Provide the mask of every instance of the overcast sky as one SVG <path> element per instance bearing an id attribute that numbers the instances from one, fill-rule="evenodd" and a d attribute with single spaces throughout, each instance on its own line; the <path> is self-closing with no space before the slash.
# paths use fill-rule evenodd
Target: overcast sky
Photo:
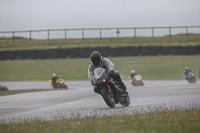
<path id="1" fill-rule="evenodd" d="M 26 30 L 49 29 L 77 28 L 93 28 L 116 27 L 133 27 L 146 26 L 144 27 L 153 26 L 195 26 L 200 25 L 200 0 L 0 0 L 0 31 Z"/>

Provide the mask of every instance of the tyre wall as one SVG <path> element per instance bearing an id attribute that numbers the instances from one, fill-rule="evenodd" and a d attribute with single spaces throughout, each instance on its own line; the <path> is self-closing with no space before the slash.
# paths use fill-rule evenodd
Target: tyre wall
<path id="1" fill-rule="evenodd" d="M 116 47 L 87 47 L 79 48 L 81 47 L 75 48 L 65 48 L 51 49 L 31 50 L 26 50 L 6 51 L 0 51 L 0 60 L 7 60 L 7 59 L 12 60 L 21 59 L 19 60 L 32 59 L 48 59 L 69 58 L 89 58 L 91 53 L 94 51 L 98 51 L 105 57 L 111 56 L 112 57 L 116 57 L 137 56 L 155 56 L 160 55 L 164 56 L 171 55 L 199 55 L 200 53 L 200 45 L 195 45 L 197 46 L 136 46 Z"/>
<path id="2" fill-rule="evenodd" d="M 139 46 L 135 47 L 137 46 L 132 46 L 134 47 L 130 47 L 130 56 L 137 56 L 141 55 L 141 47 Z"/>
<path id="3" fill-rule="evenodd" d="M 172 47 L 166 46 L 162 46 L 161 49 L 161 55 L 165 56 L 166 55 L 170 55 L 171 53 Z"/>
<path id="4" fill-rule="evenodd" d="M 150 55 L 150 46 L 141 46 L 141 55 L 145 56 Z"/>
<path id="5" fill-rule="evenodd" d="M 43 49 L 42 50 L 38 50 L 38 53 L 39 59 L 48 59 L 49 58 L 48 51 L 49 50 Z"/>

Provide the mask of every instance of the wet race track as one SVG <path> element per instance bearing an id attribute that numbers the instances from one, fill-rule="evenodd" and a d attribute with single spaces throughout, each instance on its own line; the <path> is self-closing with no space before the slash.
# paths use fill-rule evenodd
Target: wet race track
<path id="1" fill-rule="evenodd" d="M 76 117 L 88 115 L 89 116 L 94 115 L 98 116 L 105 115 L 109 115 L 130 114 L 144 110 L 148 111 L 149 107 L 164 107 L 171 108 L 177 106 L 188 107 L 194 104 L 200 104 L 200 80 L 195 84 L 190 84 L 185 81 L 144 81 L 145 86 L 137 87 L 133 87 L 128 81 L 124 81 L 127 86 L 128 90 L 131 100 L 129 107 L 124 108 L 118 103 L 114 109 L 110 109 L 106 104 L 101 96 L 93 92 L 93 89 L 89 81 L 68 81 L 65 83 L 69 86 L 69 90 L 63 90 L 42 92 L 38 92 L 5 96 L 0 96 L 0 122 L 18 122 L 26 120 L 35 119 L 47 120 L 63 118 Z M 47 81 L 33 81 L 29 82 L 0 82 L 0 85 L 7 86 L 9 90 L 24 89 L 39 89 L 43 88 L 47 89 L 51 89 L 51 87 Z"/>

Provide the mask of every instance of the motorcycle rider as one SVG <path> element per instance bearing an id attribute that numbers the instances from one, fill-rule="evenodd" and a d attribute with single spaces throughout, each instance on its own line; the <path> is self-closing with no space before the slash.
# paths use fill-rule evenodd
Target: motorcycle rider
<path id="1" fill-rule="evenodd" d="M 53 87 L 57 88 L 55 87 L 57 87 L 56 80 L 58 80 L 59 79 L 55 73 L 52 75 L 52 83 Z"/>
<path id="2" fill-rule="evenodd" d="M 188 68 L 186 65 L 184 73 L 186 81 L 187 79 L 188 81 L 188 76 L 189 72 L 193 72 L 189 69 Z"/>
<path id="3" fill-rule="evenodd" d="M 199 69 L 199 79 L 200 77 L 200 67 Z"/>
<path id="4" fill-rule="evenodd" d="M 94 72 L 95 68 L 100 67 L 105 68 L 107 71 L 109 76 L 111 77 L 118 82 L 119 82 L 120 88 L 122 88 L 123 94 L 127 94 L 126 87 L 121 78 L 118 72 L 119 71 L 114 70 L 114 64 L 108 59 L 104 57 L 102 57 L 99 51 L 95 51 L 93 52 L 92 52 L 90 57 L 91 59 L 91 63 L 89 64 L 88 71 L 88 78 L 91 82 L 92 86 L 93 85 L 93 81 L 92 81 L 94 76 Z M 95 93 L 99 93 L 99 89 L 94 84 L 94 91 Z"/>
<path id="5" fill-rule="evenodd" d="M 138 74 L 134 71 L 136 70 L 131 70 L 130 78 L 133 80 L 133 77 Z"/>

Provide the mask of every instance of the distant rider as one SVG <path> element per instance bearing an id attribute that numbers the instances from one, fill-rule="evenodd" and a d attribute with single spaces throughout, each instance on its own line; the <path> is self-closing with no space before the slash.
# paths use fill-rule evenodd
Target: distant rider
<path id="1" fill-rule="evenodd" d="M 200 67 L 199 69 L 199 79 L 200 77 Z"/>
<path id="2" fill-rule="evenodd" d="M 55 73 L 52 75 L 52 83 L 53 87 L 57 88 L 56 80 L 58 80 L 59 79 Z"/>
<path id="3" fill-rule="evenodd" d="M 186 81 L 188 78 L 188 76 L 189 72 L 193 72 L 189 69 L 188 68 L 186 65 L 184 73 Z"/>
<path id="4" fill-rule="evenodd" d="M 138 74 L 134 71 L 136 70 L 131 70 L 130 78 L 133 80 L 134 76 Z"/>
<path id="5" fill-rule="evenodd" d="M 101 67 L 107 70 L 109 76 L 111 77 L 118 82 L 119 82 L 120 88 L 124 89 L 123 90 L 124 95 L 125 94 L 127 93 L 125 84 L 123 82 L 118 72 L 119 71 L 114 70 L 114 65 L 110 60 L 106 58 L 101 56 L 100 52 L 96 51 L 92 52 L 92 53 L 90 57 L 91 57 L 91 63 L 89 64 L 88 71 L 88 77 L 91 82 L 92 86 L 93 84 L 93 80 L 92 82 L 94 75 L 94 71 L 97 67 Z M 94 85 L 94 91 L 95 93 L 99 93 L 97 86 Z"/>

